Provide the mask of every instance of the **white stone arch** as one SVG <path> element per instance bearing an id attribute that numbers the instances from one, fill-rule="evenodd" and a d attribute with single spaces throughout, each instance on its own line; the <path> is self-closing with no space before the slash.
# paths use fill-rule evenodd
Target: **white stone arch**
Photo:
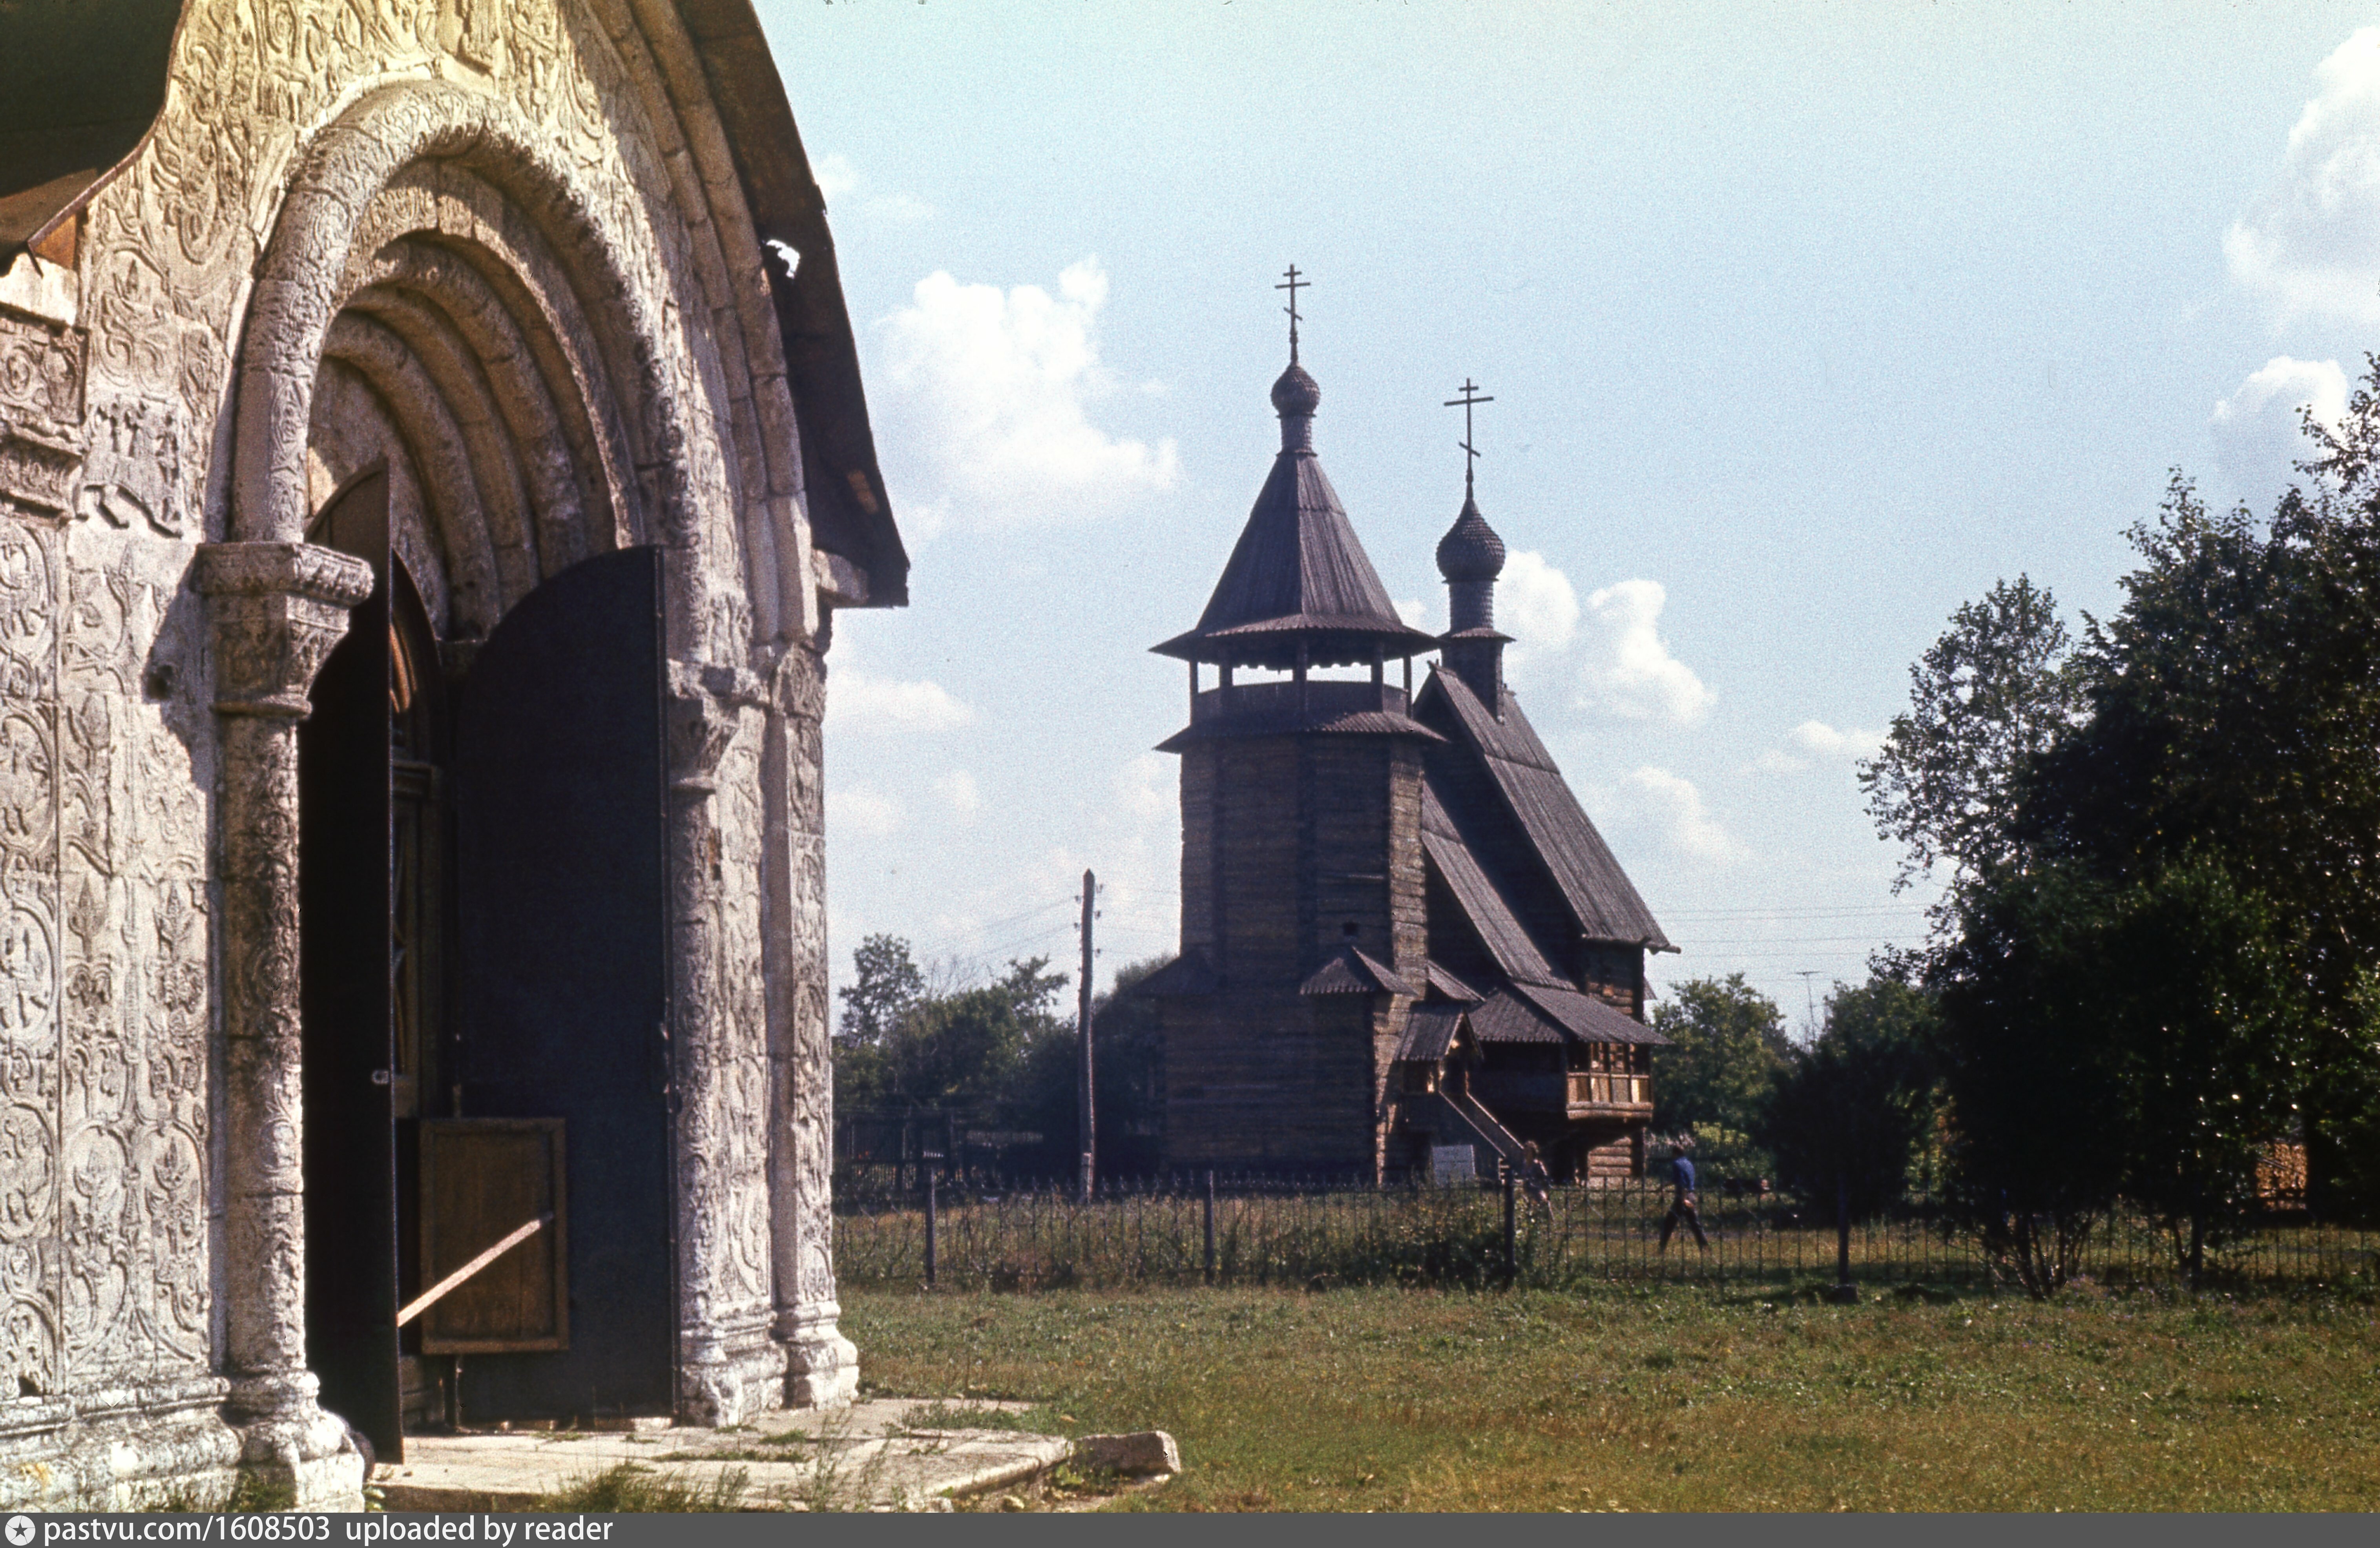
<path id="1" fill-rule="evenodd" d="M 761 745 L 815 732 L 816 671 L 807 650 L 784 653 L 787 595 L 808 600 L 807 541 L 782 544 L 793 445 L 756 454 L 767 403 L 788 399 L 782 371 L 759 377 L 746 339 L 724 364 L 703 334 L 731 305 L 711 303 L 724 260 L 711 208 L 680 209 L 683 189 L 603 184 L 504 101 L 436 79 L 401 79 L 362 92 L 298 150 L 234 348 L 227 539 L 202 549 L 195 578 L 212 603 L 221 749 L 226 1247 L 225 1362 L 250 1463 L 288 1470 L 307 1498 L 345 1486 L 322 1476 L 352 1462 L 306 1368 L 295 735 L 311 678 L 370 582 L 364 565 L 304 540 L 316 500 L 307 462 L 326 361 L 379 405 L 379 454 L 409 458 L 422 499 L 419 544 L 455 617 L 482 635 L 528 590 L 578 558 L 635 541 L 663 548 L 669 593 L 675 1046 L 692 1080 L 681 1167 L 681 1236 L 694 1243 L 758 1235 L 741 1258 L 780 1258 L 722 1311 L 713 1286 L 689 1277 L 681 1288 L 682 1406 L 713 1420 L 739 1415 L 771 1381 L 791 1382 L 810 1401 L 848 1396 L 851 1347 L 834 1333 L 831 1272 L 792 1265 L 793 1233 L 769 1238 L 769 1210 L 823 1213 L 823 1176 L 768 1137 L 786 1112 L 819 1107 L 798 1086 L 801 1058 L 779 1025 L 718 986 L 722 945 L 734 937 L 746 971 L 761 949 L 720 904 L 719 769 L 725 759 L 740 789 L 779 765 Z M 795 833 L 783 813 L 734 829 L 774 847 L 743 889 L 747 903 L 799 894 L 814 834 Z M 710 1173 L 696 1129 L 735 1114 L 763 1123 L 759 1172 Z"/>
<path id="2" fill-rule="evenodd" d="M 712 554 L 703 502 L 731 499 L 722 451 L 688 392 L 697 378 L 670 299 L 639 284 L 630 243 L 660 236 L 616 229 L 641 201 L 607 199 L 550 139 L 500 99 L 436 80 L 403 80 L 368 91 L 313 137 L 299 154 L 249 299 L 235 357 L 229 538 L 243 542 L 301 542 L 311 510 L 306 458 L 316 377 L 324 357 L 373 359 L 369 342 L 334 333 L 367 334 L 387 319 L 355 320 L 349 305 L 376 283 L 370 271 L 390 242 L 409 237 L 442 247 L 475 266 L 491 289 L 512 292 L 505 309 L 516 328 L 563 346 L 572 381 L 547 381 L 550 400 L 597 429 L 615 530 L 584 533 L 584 552 L 612 548 L 624 534 L 669 549 L 673 655 L 700 656 L 710 573 L 751 574 L 747 556 Z M 459 406 L 451 371 L 428 396 L 416 389 L 417 422 Z M 462 458 L 472 494 L 492 494 L 504 482 L 487 460 Z M 516 567 L 486 623 L 492 623 L 546 566 Z M 390 390 L 420 349 L 377 351 Z"/>

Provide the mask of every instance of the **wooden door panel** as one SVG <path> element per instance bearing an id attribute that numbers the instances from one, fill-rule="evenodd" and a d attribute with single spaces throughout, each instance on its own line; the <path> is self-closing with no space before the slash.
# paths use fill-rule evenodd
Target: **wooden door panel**
<path id="1" fill-rule="evenodd" d="M 461 1389 L 466 1422 L 672 1411 L 674 1394 L 675 1299 L 664 1026 L 669 1008 L 662 698 L 665 682 L 659 550 L 632 549 L 589 560 L 547 581 L 505 614 L 459 686 L 453 771 L 456 916 L 454 953 L 461 1118 L 563 1119 L 572 1140 L 565 1155 L 567 1348 L 466 1357 Z"/>
<path id="2" fill-rule="evenodd" d="M 345 546 L 382 544 L 381 581 L 369 599 L 352 611 L 348 632 L 327 659 L 311 689 L 311 713 L 299 728 L 300 993 L 308 1361 L 322 1381 L 321 1401 L 369 1437 L 382 1461 L 402 1458 L 396 1316 L 398 1238 L 392 1086 L 388 678 L 390 659 L 385 553 L 387 479 L 375 474 L 339 496 L 322 525 Z"/>

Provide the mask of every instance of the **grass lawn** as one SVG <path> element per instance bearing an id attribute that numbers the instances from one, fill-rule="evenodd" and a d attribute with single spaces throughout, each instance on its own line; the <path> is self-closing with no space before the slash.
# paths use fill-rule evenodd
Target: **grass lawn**
<path id="1" fill-rule="evenodd" d="M 1670 1287 L 1656 1291 L 1446 1293 L 1390 1288 L 942 1294 L 845 1290 L 844 1321 L 872 1392 L 1032 1399 L 1034 1427 L 1066 1433 L 1162 1427 L 1177 1435 L 1188 1471 L 1165 1488 L 1122 1502 L 1133 1509 L 1759 1509 L 2374 1510 L 2380 1503 L 2380 1311 L 2368 1300 L 2074 1294 L 2052 1306 L 1985 1296 L 1892 1299 L 1843 1308 L 1770 1291 Z"/>

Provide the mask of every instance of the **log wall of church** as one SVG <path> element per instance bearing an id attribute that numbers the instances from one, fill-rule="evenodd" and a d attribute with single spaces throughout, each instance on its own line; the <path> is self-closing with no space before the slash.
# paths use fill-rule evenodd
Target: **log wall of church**
<path id="1" fill-rule="evenodd" d="M 1194 744 L 1183 753 L 1181 779 L 1183 948 L 1201 952 L 1235 989 L 1296 984 L 1330 954 L 1350 942 L 1401 971 L 1416 966 L 1428 946 L 1420 839 L 1421 760 L 1411 744 L 1390 737 L 1317 736 L 1220 739 Z"/>
<path id="2" fill-rule="evenodd" d="M 1377 1053 L 1370 996 L 1220 995 L 1168 998 L 1162 1008 L 1166 1067 L 1165 1151 L 1168 1167 L 1370 1176 L 1378 1143 L 1375 1071 Z"/>
<path id="3" fill-rule="evenodd" d="M 1377 1174 L 1390 1113 L 1386 1080 L 1403 1025 L 1387 996 L 1301 996 L 1298 986 L 1330 955 L 1350 943 L 1398 970 L 1416 970 L 1427 946 L 1420 834 L 1421 758 L 1402 738 L 1315 735 L 1217 739 L 1193 744 L 1182 755 L 1184 949 L 1201 952 L 1217 974 L 1219 994 L 1166 1001 L 1167 1164 Z"/>

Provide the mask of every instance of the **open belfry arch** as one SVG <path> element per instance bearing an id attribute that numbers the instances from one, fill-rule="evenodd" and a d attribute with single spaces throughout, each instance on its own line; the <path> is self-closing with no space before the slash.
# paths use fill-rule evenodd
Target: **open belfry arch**
<path id="1" fill-rule="evenodd" d="M 103 0 L 10 11 L 0 36 L 0 1504 L 116 1504 L 260 1472 L 306 1505 L 358 1504 L 358 1431 L 389 1457 L 409 1421 L 653 1414 L 726 1423 L 759 1408 L 848 1399 L 856 1357 L 839 1331 L 832 1258 L 820 720 L 832 611 L 905 603 L 907 562 L 883 492 L 824 210 L 749 0 L 393 0 L 335 5 Z M 398 1308 L 524 1223 L 521 1244 L 398 1329 Z"/>
<path id="2" fill-rule="evenodd" d="M 1652 1050 L 1668 1041 L 1645 1023 L 1646 953 L 1674 949 L 1582 808 L 1505 682 L 1492 597 L 1506 552 L 1473 497 L 1471 410 L 1484 399 L 1465 381 L 1465 500 L 1435 555 L 1450 593 L 1450 631 L 1433 637 L 1401 620 L 1318 461 L 1311 433 L 1322 390 L 1298 360 L 1297 270 L 1291 269 L 1291 363 L 1270 390 L 1281 447 L 1196 627 L 1153 648 L 1189 662 L 1191 723 L 1160 747 L 1182 756 L 1181 954 L 1137 987 L 1159 1001 L 1164 1039 L 1164 1159 L 1168 1167 L 1390 1179 L 1541 1160 L 1554 1177 L 1587 1180 L 1640 1175 L 1652 1106 Z M 1439 659 L 1415 694 L 1411 659 L 1434 650 Z"/>

